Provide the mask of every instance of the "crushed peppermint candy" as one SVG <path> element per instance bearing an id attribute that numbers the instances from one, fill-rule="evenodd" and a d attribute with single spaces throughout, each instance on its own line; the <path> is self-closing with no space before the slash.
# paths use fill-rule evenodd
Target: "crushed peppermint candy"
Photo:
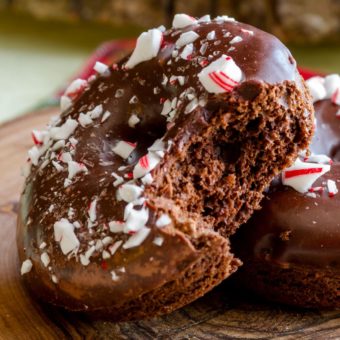
<path id="1" fill-rule="evenodd" d="M 40 257 L 42 262 L 45 267 L 49 267 L 48 266 L 50 262 L 50 258 L 49 255 L 45 252 L 43 252 Z"/>
<path id="2" fill-rule="evenodd" d="M 109 67 L 105 64 L 101 62 L 97 61 L 96 62 L 93 68 L 95 71 L 102 75 L 107 74 L 109 70 Z"/>
<path id="3" fill-rule="evenodd" d="M 282 173 L 282 181 L 283 185 L 286 185 L 291 187 L 300 193 L 304 193 L 308 191 L 316 180 L 321 176 L 330 170 L 330 165 L 324 164 L 319 164 L 303 162 L 298 158 L 297 158 L 294 164 L 290 167 L 286 169 Z"/>
<path id="4" fill-rule="evenodd" d="M 182 51 L 180 57 L 185 60 L 190 60 L 193 52 L 193 45 L 194 44 L 190 43 L 186 45 Z"/>
<path id="5" fill-rule="evenodd" d="M 136 165 L 134 167 L 133 172 L 133 176 L 135 179 L 143 177 L 157 166 L 161 159 L 158 155 L 153 152 L 147 152 L 149 153 L 140 158 Z"/>
<path id="6" fill-rule="evenodd" d="M 235 36 L 234 38 L 229 41 L 229 44 L 233 44 L 238 43 L 243 41 L 243 38 L 239 36 Z"/>
<path id="7" fill-rule="evenodd" d="M 78 239 L 74 232 L 74 225 L 64 218 L 62 218 L 62 219 L 54 223 L 54 235 L 55 241 L 59 243 L 61 249 L 64 255 L 66 255 L 72 251 L 74 251 L 78 248 L 80 244 Z"/>
<path id="8" fill-rule="evenodd" d="M 336 105 L 340 105 L 340 85 L 335 91 L 331 97 L 331 99 L 332 103 Z"/>
<path id="9" fill-rule="evenodd" d="M 143 228 L 144 228 L 147 222 L 149 217 L 149 213 L 148 209 L 144 208 L 137 210 L 133 208 L 129 210 L 125 223 L 124 228 L 124 233 L 134 233 Z"/>
<path id="10" fill-rule="evenodd" d="M 87 173 L 88 171 L 87 167 L 82 163 L 80 163 L 73 161 L 69 161 L 68 164 L 68 179 L 71 179 L 78 174 L 78 173 L 83 172 Z"/>
<path id="11" fill-rule="evenodd" d="M 103 123 L 104 122 L 110 117 L 111 113 L 112 112 L 106 111 L 105 111 L 102 117 L 101 122 Z"/>
<path id="12" fill-rule="evenodd" d="M 21 268 L 21 275 L 22 275 L 26 274 L 30 272 L 33 266 L 33 264 L 31 260 L 29 259 L 25 259 L 27 260 L 23 261 Z"/>
<path id="13" fill-rule="evenodd" d="M 230 56 L 222 55 L 220 58 L 211 63 L 206 67 L 202 69 L 198 76 L 200 81 L 205 88 L 209 93 L 217 93 L 230 92 L 241 81 L 243 76 L 240 68 L 236 65 L 234 61 Z"/>
<path id="14" fill-rule="evenodd" d="M 158 228 L 162 228 L 168 225 L 172 222 L 171 218 L 167 214 L 163 214 L 157 219 L 156 224 L 156 225 Z"/>
<path id="15" fill-rule="evenodd" d="M 129 203 L 134 201 L 142 194 L 143 190 L 142 188 L 134 184 L 128 183 L 121 185 L 118 190 L 120 198 Z"/>
<path id="16" fill-rule="evenodd" d="M 333 180 L 328 179 L 327 182 L 327 188 L 329 196 L 329 197 L 333 197 L 338 193 L 338 189 L 335 181 Z"/>
<path id="17" fill-rule="evenodd" d="M 50 137 L 54 140 L 64 140 L 69 138 L 74 132 L 78 125 L 78 123 L 75 119 L 68 118 L 64 124 L 58 127 L 52 127 L 50 130 Z"/>
<path id="18" fill-rule="evenodd" d="M 207 37 L 206 35 L 207 40 L 214 40 L 216 36 L 216 34 L 214 30 L 212 31 L 210 31 L 207 35 Z"/>
<path id="19" fill-rule="evenodd" d="M 157 56 L 161 46 L 163 38 L 162 32 L 158 29 L 151 29 L 150 31 L 144 32 L 138 37 L 137 41 L 136 46 L 125 66 L 127 69 L 132 68 L 141 62 L 149 60 Z"/>
<path id="20" fill-rule="evenodd" d="M 122 240 L 118 240 L 120 241 L 117 241 L 112 245 L 109 247 L 110 254 L 113 256 L 121 245 L 122 245 L 123 241 Z"/>
<path id="21" fill-rule="evenodd" d="M 132 128 L 136 128 L 135 127 L 140 121 L 139 117 L 135 114 L 132 114 L 129 119 L 128 121 L 128 125 Z"/>
<path id="22" fill-rule="evenodd" d="M 161 236 L 157 236 L 159 237 L 155 237 L 153 241 L 154 244 L 158 246 L 162 246 L 163 242 L 164 242 L 164 238 Z"/>
<path id="23" fill-rule="evenodd" d="M 304 161 L 307 162 L 323 164 L 329 164 L 331 165 L 333 163 L 331 159 L 327 155 L 321 154 L 313 154 L 310 156 L 305 158 Z"/>
<path id="24" fill-rule="evenodd" d="M 88 86 L 88 82 L 85 80 L 81 79 L 77 79 L 73 81 L 72 81 L 65 91 L 64 95 L 72 100 L 74 100 L 83 93 L 87 86 Z"/>
<path id="25" fill-rule="evenodd" d="M 198 21 L 194 18 L 186 14 L 176 14 L 174 17 L 172 24 L 172 27 L 175 28 L 183 28 L 188 26 L 197 24 Z"/>
<path id="26" fill-rule="evenodd" d="M 120 221 L 113 221 L 109 222 L 109 228 L 112 233 L 120 233 L 124 231 L 125 223 Z"/>
<path id="27" fill-rule="evenodd" d="M 111 173 L 111 174 L 115 179 L 114 183 L 113 181 L 113 186 L 116 186 L 114 187 L 118 186 L 124 182 L 124 178 L 118 175 L 114 172 Z"/>
<path id="28" fill-rule="evenodd" d="M 335 93 L 338 88 L 340 88 L 340 76 L 337 74 L 329 74 L 331 75 L 327 75 L 324 79 L 324 85 L 326 92 L 326 97 L 329 98 Z"/>
<path id="29" fill-rule="evenodd" d="M 98 201 L 96 197 L 95 199 L 92 200 L 94 201 L 91 201 L 88 212 L 89 216 L 91 222 L 95 222 L 97 218 L 97 212 L 96 214 L 97 205 L 97 201 Z"/>
<path id="30" fill-rule="evenodd" d="M 136 143 L 133 143 L 125 141 L 119 141 L 112 149 L 114 153 L 115 153 L 124 159 L 127 159 L 130 155 L 135 149 L 137 145 Z"/>
<path id="31" fill-rule="evenodd" d="M 136 247 L 142 244 L 149 234 L 151 230 L 152 229 L 145 227 L 143 227 L 134 234 L 123 244 L 123 248 L 126 249 L 128 249 Z"/>
<path id="32" fill-rule="evenodd" d="M 60 106 L 61 112 L 63 112 L 67 110 L 72 106 L 72 102 L 71 98 L 70 98 L 67 96 L 63 95 L 62 97 L 61 95 L 60 102 Z"/>
<path id="33" fill-rule="evenodd" d="M 192 31 L 188 31 L 181 34 L 179 38 L 176 42 L 176 47 L 179 48 L 183 46 L 193 42 L 199 38 L 199 36 L 196 32 Z"/>
<path id="34" fill-rule="evenodd" d="M 97 248 L 93 245 L 84 253 L 86 254 L 80 254 L 80 261 L 83 266 L 87 266 L 90 262 L 90 258 L 94 253 L 96 249 Z"/>

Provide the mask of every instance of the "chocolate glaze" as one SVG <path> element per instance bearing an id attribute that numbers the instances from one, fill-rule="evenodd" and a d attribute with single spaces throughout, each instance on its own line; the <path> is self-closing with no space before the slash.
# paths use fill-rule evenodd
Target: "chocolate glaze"
<path id="1" fill-rule="evenodd" d="M 155 227 L 156 216 L 151 212 L 148 224 L 152 231 L 141 246 L 126 250 L 121 249 L 106 262 L 97 254 L 91 257 L 91 262 L 86 268 L 73 258 L 69 260 L 61 253 L 59 245 L 54 242 L 53 224 L 66 216 L 70 207 L 74 208 L 73 221 L 79 221 L 82 227 L 76 232 L 80 243 L 80 252 L 86 250 L 89 242 L 110 234 L 105 225 L 107 221 L 122 220 L 125 204 L 116 200 L 116 189 L 113 185 L 112 172 L 120 173 L 119 167 L 126 166 L 124 173 L 130 172 L 138 160 L 155 140 L 165 135 L 164 141 L 176 138 L 175 148 L 179 148 L 190 132 L 189 125 L 196 128 L 205 124 L 204 109 L 194 111 L 185 117 L 178 116 L 174 123 L 167 124 L 165 117 L 161 116 L 162 98 L 170 100 L 189 87 L 193 87 L 197 97 L 205 92 L 197 79 L 197 74 L 203 67 L 198 63 L 205 58 L 196 58 L 202 42 L 210 31 L 215 30 L 217 39 L 209 42 L 205 55 L 209 61 L 219 58 L 223 54 L 230 55 L 245 74 L 242 90 L 247 93 L 245 85 L 250 80 L 253 88 L 256 82 L 280 83 L 286 80 L 300 82 L 295 63 L 286 47 L 275 37 L 248 25 L 235 22 L 211 22 L 165 32 L 163 47 L 156 58 L 138 65 L 131 70 L 124 70 L 123 65 L 126 60 L 121 61 L 116 69 L 107 76 L 99 76 L 73 105 L 71 109 L 62 114 L 59 126 L 69 118 L 77 119 L 80 112 L 85 112 L 100 104 L 112 114 L 106 121 L 82 129 L 80 125 L 72 136 L 78 140 L 73 159 L 86 165 L 90 173 L 83 174 L 66 189 L 63 184 L 68 172 L 57 173 L 50 162 L 41 170 L 41 160 L 38 167 L 33 167 L 22 194 L 17 233 L 20 259 L 30 258 L 34 265 L 32 271 L 24 276 L 32 289 L 45 299 L 74 310 L 103 308 L 122 304 L 158 287 L 176 277 L 197 259 L 199 251 L 194 248 L 187 236 L 171 227 L 161 230 Z M 168 64 L 176 41 L 180 33 L 190 30 L 197 32 L 201 37 L 194 42 L 194 51 L 191 62 L 181 59 Z M 137 148 L 126 161 L 110 151 L 119 139 L 137 143 Z M 87 227 L 87 208 L 94 197 L 98 197 L 97 214 L 98 226 L 90 233 Z M 164 73 L 169 79 L 171 75 L 185 75 L 187 79 L 184 85 L 174 84 L 161 85 Z M 40 259 L 39 245 L 43 242 L 47 243 L 45 250 L 51 258 L 50 269 L 44 267 Z M 141 120 L 137 128 L 130 128 L 127 123 L 131 113 L 138 113 Z M 125 272 L 118 281 L 112 281 L 110 272 L 113 268 L 118 274 L 121 267 L 125 267 Z M 234 45 L 235 49 L 231 51 L 229 41 L 236 35 L 242 36 L 243 41 Z M 154 236 L 164 236 L 164 243 L 160 248 L 152 243 Z M 60 281 L 56 284 L 51 282 L 51 274 L 55 274 Z M 133 96 L 137 97 L 136 103 L 128 103 Z M 241 29 L 251 30 L 255 34 L 244 33 Z M 51 204 L 55 205 L 53 211 L 49 211 Z M 230 31 L 230 37 L 222 36 Z M 115 96 L 117 89 L 121 95 Z M 184 101 L 183 108 L 188 103 Z"/>
<path id="2" fill-rule="evenodd" d="M 278 179 L 272 183 L 266 198 L 262 201 L 262 209 L 254 214 L 248 223 L 240 231 L 235 240 L 235 247 L 242 253 L 241 258 L 245 264 L 251 259 L 264 261 L 285 268 L 295 265 L 304 266 L 311 266 L 319 268 L 333 268 L 338 270 L 340 266 L 340 194 L 330 198 L 326 190 L 321 195 L 317 194 L 316 198 L 306 196 L 285 185 L 284 187 Z M 334 180 L 339 188 L 340 182 L 340 155 L 339 151 L 340 141 L 340 121 L 335 114 L 339 107 L 328 100 L 322 100 L 315 104 L 317 124 L 315 133 L 310 148 L 313 153 L 330 155 L 334 161 L 330 171 L 318 179 L 313 186 L 320 186 L 329 179 Z"/>

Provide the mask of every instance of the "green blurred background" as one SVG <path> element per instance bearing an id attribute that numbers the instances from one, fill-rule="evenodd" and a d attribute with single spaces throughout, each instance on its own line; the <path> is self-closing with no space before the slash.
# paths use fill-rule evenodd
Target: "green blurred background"
<path id="1" fill-rule="evenodd" d="M 307 17 L 300 20 L 312 20 L 312 26 L 308 29 L 301 29 L 299 19 L 293 25 L 286 0 L 283 13 L 289 18 L 288 23 L 283 20 L 282 11 L 272 7 L 277 1 L 258 0 L 250 2 L 245 0 L 231 1 L 187 1 L 195 4 L 191 11 L 182 4 L 176 7 L 175 1 L 141 1 L 142 7 L 138 13 L 138 1 L 93 1 L 97 7 L 89 6 L 89 11 L 85 11 L 87 4 L 78 0 L 71 1 L 73 8 L 67 7 L 68 2 L 64 0 L 58 3 L 57 10 L 53 11 L 53 0 L 48 7 L 39 6 L 39 0 L 36 7 L 27 6 L 30 0 L 18 2 L 13 7 L 13 0 L 0 0 L 0 123 L 26 112 L 47 98 L 79 70 L 92 51 L 103 41 L 115 39 L 135 37 L 148 26 L 157 26 L 161 23 L 169 23 L 174 12 L 178 9 L 194 15 L 200 15 L 219 10 L 219 5 L 223 5 L 219 14 L 230 14 L 244 21 L 250 22 L 276 34 L 287 43 L 300 66 L 323 72 L 340 72 L 340 60 L 339 27 L 333 24 L 327 32 L 321 24 L 326 25 L 332 19 L 317 20 L 317 14 L 313 14 L 315 18 Z M 340 0 L 321 1 L 309 0 L 309 5 L 313 4 L 314 12 L 318 12 L 319 4 L 333 3 L 340 8 Z M 328 10 L 327 15 L 338 20 L 340 25 L 340 17 L 338 12 Z M 251 8 L 257 3 L 256 10 L 262 4 L 261 12 L 255 13 Z M 292 6 L 303 5 L 304 0 L 292 2 Z M 104 7 L 109 2 L 117 7 Z M 309 7 L 299 9 L 308 13 Z M 314 35 L 317 28 L 321 34 Z M 110 11 L 115 14 L 110 17 Z M 61 3 L 66 6 L 60 8 Z"/>

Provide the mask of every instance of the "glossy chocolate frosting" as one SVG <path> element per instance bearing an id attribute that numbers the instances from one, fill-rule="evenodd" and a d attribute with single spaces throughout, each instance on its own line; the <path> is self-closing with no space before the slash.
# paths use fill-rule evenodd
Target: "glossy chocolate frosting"
<path id="1" fill-rule="evenodd" d="M 197 76 L 204 62 L 217 59 L 223 54 L 230 55 L 245 75 L 240 94 L 248 92 L 246 85 L 249 80 L 250 97 L 255 90 L 254 82 L 280 83 L 284 81 L 300 81 L 295 62 L 287 48 L 273 36 L 250 26 L 236 22 L 228 22 L 221 20 L 170 30 L 164 33 L 163 46 L 156 58 L 139 64 L 130 70 L 124 68 L 125 59 L 106 75 L 98 75 L 84 92 L 62 116 L 57 126 L 62 125 L 69 117 L 77 120 L 80 112 L 86 112 L 101 104 L 104 112 L 108 111 L 110 115 L 107 120 L 85 127 L 78 126 L 72 137 L 78 142 L 73 147 L 73 160 L 85 165 L 89 171 L 78 176 L 70 186 L 64 187 L 67 171 L 58 172 L 50 162 L 45 163 L 43 155 L 37 166 L 33 166 L 24 188 L 18 222 L 18 245 L 21 260 L 32 259 L 34 269 L 24 276 L 33 289 L 52 302 L 74 309 L 94 309 L 119 305 L 154 289 L 175 278 L 197 259 L 199 252 L 191 243 L 189 238 L 170 224 L 166 229 L 155 228 L 156 217 L 151 209 L 148 222 L 151 231 L 147 238 L 140 246 L 129 249 L 120 249 L 108 259 L 104 260 L 99 252 L 95 252 L 87 266 L 83 266 L 73 257 L 69 258 L 61 253 L 59 245 L 54 241 L 53 224 L 62 218 L 68 218 L 70 209 L 73 208 L 70 221 L 78 221 L 81 227 L 75 231 L 80 243 L 78 254 L 83 253 L 92 245 L 105 236 L 111 236 L 113 240 L 128 239 L 129 235 L 117 236 L 108 230 L 107 221 L 122 220 L 126 203 L 116 199 L 117 187 L 112 186 L 115 179 L 110 173 L 129 175 L 134 166 L 156 139 L 161 138 L 166 142 L 176 139 L 173 148 L 181 148 L 181 141 L 191 132 L 187 125 L 198 129 L 204 109 L 196 110 L 185 116 L 178 115 L 171 124 L 160 114 L 165 99 L 172 99 L 191 87 L 197 98 L 207 94 L 197 80 Z M 172 57 L 175 43 L 181 33 L 192 30 L 199 34 L 199 38 L 193 43 L 194 47 L 190 61 Z M 125 161 L 111 150 L 120 139 L 138 144 L 136 149 Z M 94 198 L 98 199 L 96 210 L 96 227 L 88 229 L 88 207 Z M 136 128 L 129 127 L 128 121 L 132 114 L 138 114 L 140 121 Z M 40 260 L 41 252 L 47 252 L 51 261 L 46 268 Z M 182 75 L 186 77 L 184 85 L 169 80 L 174 75 Z M 217 35 L 214 40 L 208 42 L 205 35 L 214 30 Z M 243 40 L 230 46 L 229 41 L 236 36 L 241 36 Z M 164 240 L 161 246 L 156 245 L 153 240 L 160 235 Z M 205 41 L 208 45 L 203 55 L 198 52 Z M 111 280 L 111 269 L 119 276 L 119 280 Z M 186 107 L 188 102 L 185 98 L 181 106 Z M 47 246 L 41 249 L 43 242 Z"/>
<path id="2" fill-rule="evenodd" d="M 242 259 L 246 264 L 250 258 L 269 262 L 286 269 L 292 265 L 311 266 L 321 268 L 329 267 L 334 268 L 340 267 L 340 195 L 338 194 L 331 198 L 326 190 L 313 197 L 300 193 L 289 187 L 285 186 L 277 179 L 272 184 L 266 197 L 262 203 L 262 209 L 255 213 L 236 238 L 237 246 L 243 254 Z M 322 176 L 314 183 L 313 187 L 324 186 L 327 180 L 334 180 L 339 188 L 340 182 L 340 120 L 336 116 L 336 112 L 340 108 L 329 100 L 323 100 L 315 103 L 316 117 L 317 121 L 315 134 L 310 147 L 311 151 L 316 154 L 325 154 L 331 157 L 334 161 L 329 172 Z"/>

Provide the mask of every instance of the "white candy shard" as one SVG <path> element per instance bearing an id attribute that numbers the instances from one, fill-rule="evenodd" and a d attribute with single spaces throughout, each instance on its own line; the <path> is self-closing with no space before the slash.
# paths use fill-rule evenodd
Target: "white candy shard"
<path id="1" fill-rule="evenodd" d="M 330 179 L 328 180 L 327 181 L 327 189 L 330 197 L 332 197 L 336 194 L 338 193 L 338 189 L 335 181 Z"/>
<path id="2" fill-rule="evenodd" d="M 82 172 L 88 172 L 88 170 L 86 166 L 83 163 L 79 163 L 74 161 L 69 161 L 68 164 L 68 179 L 71 179 L 79 173 Z"/>
<path id="3" fill-rule="evenodd" d="M 239 36 L 235 36 L 232 40 L 229 41 L 229 44 L 233 44 L 238 43 L 244 40 L 243 39 L 243 38 Z"/>
<path id="4" fill-rule="evenodd" d="M 330 165 L 322 164 L 309 163 L 303 162 L 298 158 L 292 166 L 286 169 L 282 173 L 282 181 L 283 185 L 286 185 L 291 187 L 300 193 L 304 193 L 308 191 L 316 180 L 321 176 L 330 170 Z"/>
<path id="5" fill-rule="evenodd" d="M 213 20 L 215 21 L 219 21 L 234 22 L 235 20 L 235 19 L 226 15 L 222 15 L 224 16 L 218 16 Z"/>
<path id="6" fill-rule="evenodd" d="M 45 252 L 43 252 L 40 257 L 42 262 L 45 267 L 49 267 L 48 266 L 50 262 L 50 258 L 49 255 Z"/>
<path id="7" fill-rule="evenodd" d="M 102 117 L 101 122 L 103 123 L 104 122 L 110 117 L 111 113 L 112 112 L 106 111 L 105 112 Z"/>
<path id="8" fill-rule="evenodd" d="M 67 219 L 63 218 L 62 219 L 54 223 L 54 237 L 56 242 L 58 242 L 61 248 L 62 252 L 66 255 L 72 251 L 76 250 L 79 246 L 80 244 L 78 239 L 74 232 L 74 225 L 70 223 Z"/>
<path id="9" fill-rule="evenodd" d="M 30 259 L 26 259 L 28 260 L 23 261 L 21 268 L 21 275 L 22 275 L 26 274 L 30 272 L 33 266 L 33 264 L 31 260 Z"/>
<path id="10" fill-rule="evenodd" d="M 123 242 L 124 241 L 120 240 L 118 241 L 117 241 L 112 245 L 109 247 L 110 254 L 112 255 L 116 254 L 115 253 L 121 245 Z"/>
<path id="11" fill-rule="evenodd" d="M 215 31 L 210 31 L 207 35 L 207 37 L 206 35 L 207 40 L 214 40 L 216 35 Z"/>
<path id="12" fill-rule="evenodd" d="M 143 178 L 142 176 L 141 180 L 144 185 L 148 185 L 152 183 L 153 182 L 153 178 L 151 174 L 150 173 L 146 174 Z"/>
<path id="13" fill-rule="evenodd" d="M 145 227 L 149 217 L 149 213 L 148 209 L 143 208 L 139 210 L 133 209 L 130 210 L 130 211 L 125 222 L 124 229 L 124 233 L 132 233 L 136 232 L 144 227 Z"/>
<path id="14" fill-rule="evenodd" d="M 46 137 L 48 133 L 46 131 L 42 131 L 34 130 L 32 132 L 32 138 L 35 145 L 42 145 L 45 137 Z"/>
<path id="15" fill-rule="evenodd" d="M 159 237 L 155 237 L 155 239 L 153 241 L 154 244 L 158 246 L 162 246 L 163 242 L 164 242 L 164 238 L 161 236 L 157 236 Z"/>
<path id="16" fill-rule="evenodd" d="M 316 76 L 307 80 L 306 83 L 309 89 L 312 96 L 313 102 L 315 102 L 326 98 L 326 90 L 324 84 L 324 78 L 317 76 Z"/>
<path id="17" fill-rule="evenodd" d="M 180 56 L 181 58 L 185 60 L 189 60 L 191 58 L 193 51 L 193 44 L 191 43 L 189 44 L 187 44 L 182 51 L 181 55 Z"/>
<path id="18" fill-rule="evenodd" d="M 69 138 L 73 133 L 77 127 L 78 126 L 78 122 L 76 120 L 69 118 L 68 118 L 64 124 L 59 127 L 55 127 L 51 128 L 50 133 L 50 137 L 55 140 L 64 140 Z"/>
<path id="19" fill-rule="evenodd" d="M 172 24 L 172 27 L 175 28 L 183 28 L 190 25 L 194 25 L 197 24 L 198 21 L 194 18 L 186 14 L 176 14 L 174 17 Z"/>
<path id="20" fill-rule="evenodd" d="M 123 141 L 119 141 L 112 149 L 115 153 L 124 159 L 127 159 L 137 146 L 136 143 L 134 143 Z"/>
<path id="21" fill-rule="evenodd" d="M 96 119 L 100 117 L 102 115 L 103 111 L 103 106 L 100 104 L 99 104 L 90 111 L 87 112 L 87 116 L 88 114 L 91 119 Z"/>
<path id="22" fill-rule="evenodd" d="M 168 214 L 163 214 L 157 219 L 156 224 L 156 225 L 158 228 L 162 228 L 165 227 L 165 226 L 170 224 L 172 221 Z"/>
<path id="23" fill-rule="evenodd" d="M 218 93 L 229 92 L 241 81 L 243 76 L 241 70 L 235 63 L 231 57 L 223 55 L 221 57 L 210 64 L 206 67 L 202 69 L 198 76 L 200 81 L 205 88 L 209 93 Z"/>
<path id="24" fill-rule="evenodd" d="M 192 31 L 188 31 L 181 34 L 179 38 L 176 42 L 176 47 L 179 48 L 183 46 L 193 42 L 199 38 L 199 36 L 196 32 Z"/>
<path id="25" fill-rule="evenodd" d="M 87 266 L 90 262 L 90 260 L 89 260 L 91 256 L 92 256 L 96 249 L 96 248 L 94 245 L 90 247 L 85 253 L 86 254 L 81 254 L 80 256 L 80 260 L 82 265 Z"/>
<path id="26" fill-rule="evenodd" d="M 132 68 L 136 65 L 144 61 L 146 61 L 156 57 L 160 49 L 163 38 L 162 32 L 158 29 L 151 29 L 150 31 L 144 32 L 138 37 L 137 41 L 136 46 L 129 59 L 125 65 L 126 68 Z"/>
<path id="27" fill-rule="evenodd" d="M 97 61 L 94 66 L 93 69 L 100 74 L 104 74 L 108 72 L 109 68 L 107 65 L 98 61 Z"/>
<path id="28" fill-rule="evenodd" d="M 128 121 L 128 125 L 132 128 L 136 128 L 135 127 L 140 121 L 139 117 L 135 114 L 132 114 L 129 119 Z"/>
<path id="29" fill-rule="evenodd" d="M 146 227 L 143 227 L 137 232 L 131 236 L 130 237 L 123 245 L 124 250 L 125 249 L 128 249 L 141 245 L 150 233 L 151 229 Z"/>
<path id="30" fill-rule="evenodd" d="M 327 155 L 319 154 L 312 154 L 312 155 L 304 159 L 305 162 L 317 163 L 322 164 L 332 164 L 332 160 Z"/>
<path id="31" fill-rule="evenodd" d="M 123 177 L 120 176 L 113 172 L 110 174 L 116 179 L 113 183 L 113 187 L 114 185 L 115 187 L 123 183 L 124 181 Z"/>
<path id="32" fill-rule="evenodd" d="M 331 97 L 340 86 L 340 76 L 337 74 L 330 74 L 324 78 L 324 85 L 326 92 L 326 96 L 327 98 L 331 98 Z"/>
<path id="33" fill-rule="evenodd" d="M 144 176 L 152 170 L 157 166 L 161 159 L 160 157 L 153 152 L 148 152 L 148 154 L 141 157 L 137 163 L 134 167 L 133 172 L 133 176 L 136 180 L 136 178 L 140 178 Z"/>
<path id="34" fill-rule="evenodd" d="M 79 122 L 82 127 L 85 127 L 92 124 L 93 122 L 93 121 L 89 115 L 88 114 L 80 113 L 78 119 Z"/>
<path id="35" fill-rule="evenodd" d="M 202 17 L 198 19 L 198 23 L 206 22 L 210 22 L 211 20 L 211 19 L 210 15 L 206 15 L 202 16 Z"/>
<path id="36" fill-rule="evenodd" d="M 29 159 L 30 159 L 33 165 L 37 166 L 41 155 L 41 153 L 38 147 L 37 146 L 33 146 L 28 152 Z"/>
<path id="37" fill-rule="evenodd" d="M 60 106 L 61 112 L 63 112 L 67 110 L 72 106 L 72 101 L 70 97 L 62 95 L 64 96 L 61 96 L 60 101 Z"/>
<path id="38" fill-rule="evenodd" d="M 125 223 L 120 221 L 112 221 L 110 222 L 109 223 L 109 228 L 112 233 L 120 233 L 124 231 L 124 229 Z"/>
<path id="39" fill-rule="evenodd" d="M 126 202 L 132 202 L 136 200 L 142 194 L 143 190 L 142 188 L 134 184 L 128 183 L 121 185 L 118 190 L 119 192 L 120 197 Z"/>
<path id="40" fill-rule="evenodd" d="M 112 281 L 118 281 L 119 279 L 119 277 L 113 270 L 110 272 L 111 274 Z"/>
<path id="41" fill-rule="evenodd" d="M 91 222 L 95 222 L 97 218 L 96 208 L 97 206 L 97 198 L 95 198 L 90 204 L 88 214 L 89 212 L 89 217 Z"/>

